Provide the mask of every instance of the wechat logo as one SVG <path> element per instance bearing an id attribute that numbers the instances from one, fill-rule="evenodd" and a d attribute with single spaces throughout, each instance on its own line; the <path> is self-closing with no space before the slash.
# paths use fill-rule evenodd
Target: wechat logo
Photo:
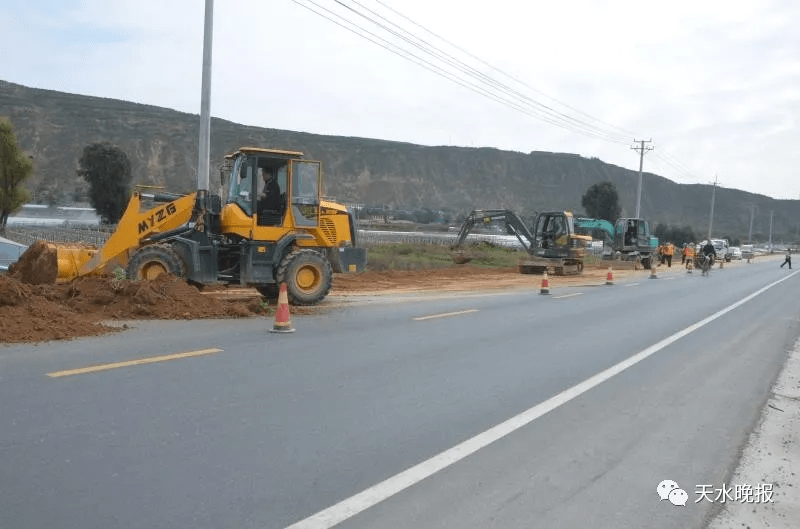
<path id="1" fill-rule="evenodd" d="M 680 488 L 676 482 L 671 480 L 663 480 L 657 487 L 657 493 L 661 501 L 668 500 L 675 506 L 685 506 L 688 500 L 688 495 L 686 491 Z"/>

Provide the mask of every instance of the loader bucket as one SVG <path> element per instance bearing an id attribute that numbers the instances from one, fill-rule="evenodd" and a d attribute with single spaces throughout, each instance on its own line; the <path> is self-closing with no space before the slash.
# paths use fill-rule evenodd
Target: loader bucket
<path id="1" fill-rule="evenodd" d="M 53 245 L 57 253 L 57 261 L 58 269 L 57 280 L 71 280 L 79 276 L 79 272 L 82 266 L 89 262 L 89 260 L 100 251 L 94 247 L 74 245 L 75 246 L 60 245 Z"/>
<path id="2" fill-rule="evenodd" d="M 92 247 L 78 246 L 70 246 L 39 241 L 28 248 L 20 257 L 18 261 L 9 268 L 9 273 L 17 277 L 23 282 L 29 284 L 53 284 L 58 280 L 71 280 L 78 276 L 79 267 L 90 259 L 98 250 Z"/>

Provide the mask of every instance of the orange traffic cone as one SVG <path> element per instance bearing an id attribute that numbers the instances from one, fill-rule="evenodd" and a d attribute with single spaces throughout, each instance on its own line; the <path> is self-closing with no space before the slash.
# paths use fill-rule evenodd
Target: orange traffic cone
<path id="1" fill-rule="evenodd" d="M 609 285 L 613 285 L 613 278 L 612 267 L 609 267 L 607 275 L 606 284 Z"/>
<path id="2" fill-rule="evenodd" d="M 545 270 L 541 284 L 540 290 L 540 294 L 544 295 L 549 294 L 549 284 L 547 272 Z"/>
<path id="3" fill-rule="evenodd" d="M 657 279 L 658 277 L 656 271 L 656 265 L 652 259 L 651 258 L 650 265 L 650 279 Z"/>
<path id="4" fill-rule="evenodd" d="M 296 331 L 291 325 L 288 301 L 287 288 L 285 283 L 281 283 L 278 300 L 278 305 L 274 325 L 270 332 L 281 333 L 291 333 Z"/>

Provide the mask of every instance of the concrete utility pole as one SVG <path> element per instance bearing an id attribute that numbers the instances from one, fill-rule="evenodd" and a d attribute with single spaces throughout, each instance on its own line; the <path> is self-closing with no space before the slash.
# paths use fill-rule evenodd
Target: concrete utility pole
<path id="1" fill-rule="evenodd" d="M 204 43 L 203 52 L 201 102 L 198 154 L 198 167 L 197 180 L 198 198 L 204 199 L 209 187 L 210 159 L 210 96 L 212 52 L 213 17 L 213 0 L 205 0 Z"/>
<path id="2" fill-rule="evenodd" d="M 772 238 L 773 222 L 773 215 L 774 211 L 770 211 L 770 221 L 769 242 L 769 250 L 771 254 L 773 250 Z"/>
<path id="3" fill-rule="evenodd" d="M 714 211 L 715 195 L 716 187 L 718 183 L 716 175 L 715 176 L 715 181 L 713 182 L 713 186 L 711 204 L 710 217 L 708 235 L 707 239 L 710 241 L 712 232 L 713 218 Z"/>
<path id="4" fill-rule="evenodd" d="M 749 227 L 748 240 L 748 244 L 752 244 L 752 231 L 754 215 L 754 210 L 758 207 L 754 205 L 751 205 L 750 210 L 751 208 L 751 215 Z"/>
<path id="5" fill-rule="evenodd" d="M 634 139 L 634 143 L 639 143 L 640 145 L 631 146 L 632 149 L 640 153 L 640 161 L 638 183 L 636 210 L 635 217 L 640 219 L 640 209 L 641 199 L 642 181 L 643 157 L 646 151 L 654 150 L 654 147 L 650 146 L 645 147 L 645 143 L 651 143 L 653 140 L 642 140 L 638 141 Z"/>

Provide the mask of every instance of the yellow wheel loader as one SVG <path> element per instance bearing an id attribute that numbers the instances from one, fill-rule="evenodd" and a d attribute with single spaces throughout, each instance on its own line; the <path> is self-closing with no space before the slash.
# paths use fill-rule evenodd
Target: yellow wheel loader
<path id="1" fill-rule="evenodd" d="M 285 282 L 290 303 L 297 305 L 313 305 L 323 300 L 330 290 L 333 272 L 360 272 L 366 267 L 366 249 L 356 247 L 356 226 L 353 216 L 345 206 L 322 199 L 322 163 L 304 159 L 300 152 L 244 147 L 226 156 L 223 175 L 224 197 L 197 192 L 182 196 L 162 193 L 134 193 L 114 233 L 101 249 L 57 246 L 58 279 L 67 280 L 81 276 L 109 273 L 118 266 L 126 269 L 128 279 L 151 279 L 168 272 L 199 285 L 222 284 L 252 286 L 268 297 L 277 296 L 279 285 Z M 160 205 L 142 212 L 142 198 L 150 198 Z"/>

